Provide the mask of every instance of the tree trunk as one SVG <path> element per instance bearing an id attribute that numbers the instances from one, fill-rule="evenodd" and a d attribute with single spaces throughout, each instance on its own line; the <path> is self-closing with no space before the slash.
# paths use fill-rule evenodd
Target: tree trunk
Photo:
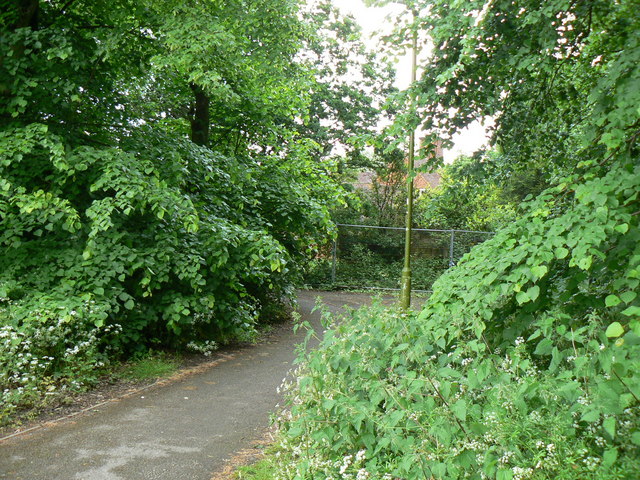
<path id="1" fill-rule="evenodd" d="M 14 5 L 12 9 L 15 13 L 15 15 L 10 21 L 10 27 L 12 31 L 19 28 L 30 27 L 34 30 L 38 28 L 39 0 L 14 0 L 9 3 Z"/>
<path id="2" fill-rule="evenodd" d="M 39 21 L 39 0 L 9 0 L 7 8 L 8 12 L 7 17 L 7 23 L 8 29 L 12 32 L 20 28 L 31 27 L 32 30 L 37 30 Z M 6 97 L 11 95 L 11 90 L 3 78 L 0 82 L 0 97 Z M 14 57 L 20 57 L 23 55 L 25 48 L 24 44 L 21 42 L 12 46 L 13 53 Z M 0 66 L 4 62 L 0 57 Z"/>
<path id="3" fill-rule="evenodd" d="M 209 142 L 209 108 L 210 100 L 209 98 L 201 87 L 193 83 L 190 85 L 195 97 L 195 103 L 192 109 L 192 116 L 190 120 L 191 124 L 191 140 L 198 145 L 208 146 Z"/>

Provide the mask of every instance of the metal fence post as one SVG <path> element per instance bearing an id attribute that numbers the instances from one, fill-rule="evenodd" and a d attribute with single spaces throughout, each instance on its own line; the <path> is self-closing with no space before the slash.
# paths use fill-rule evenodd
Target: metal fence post
<path id="1" fill-rule="evenodd" d="M 331 284 L 335 284 L 336 280 L 336 275 L 337 253 L 337 238 L 333 241 L 332 258 L 331 280 Z"/>
<path id="2" fill-rule="evenodd" d="M 455 235 L 455 231 L 451 229 L 450 248 L 450 258 L 449 267 L 455 266 L 454 265 L 454 247 Z"/>

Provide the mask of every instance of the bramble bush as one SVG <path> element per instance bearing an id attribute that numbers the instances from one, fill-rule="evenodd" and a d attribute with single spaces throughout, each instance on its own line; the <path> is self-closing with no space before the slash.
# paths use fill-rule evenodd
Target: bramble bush
<path id="1" fill-rule="evenodd" d="M 371 288 L 398 289 L 403 265 L 402 260 L 390 260 L 364 247 L 357 245 L 349 255 L 338 258 L 336 266 L 336 282 L 332 285 L 331 278 L 332 263 L 331 259 L 319 258 L 310 263 L 304 277 L 305 284 L 309 285 L 314 288 L 329 289 L 337 287 L 358 288 Z M 416 290 L 429 290 L 433 283 L 449 266 L 449 258 L 413 258 L 412 263 L 412 271 L 415 279 L 413 285 Z"/>
<path id="2" fill-rule="evenodd" d="M 289 412 L 281 419 L 282 446 L 292 460 L 279 466 L 281 479 L 369 478 L 420 479 L 428 478 L 565 479 L 627 479 L 640 477 L 640 313 L 638 286 L 640 282 L 640 232 L 637 215 L 640 168 L 628 159 L 586 179 L 575 176 L 525 205 L 528 214 L 473 250 L 435 283 L 434 292 L 421 313 L 404 313 L 379 306 L 350 313 L 326 332 L 319 349 L 302 355 L 297 384 L 290 385 Z"/>
<path id="3" fill-rule="evenodd" d="M 400 285 L 404 250 L 404 230 L 370 229 L 363 227 L 351 227 L 338 225 L 335 282 L 332 282 L 333 248 L 332 244 L 326 244 L 314 261 L 308 263 L 304 275 L 304 283 L 313 287 L 322 289 L 341 288 L 371 288 L 398 289 Z M 412 249 L 411 262 L 413 286 L 416 290 L 430 290 L 435 280 L 450 267 L 451 258 L 450 253 L 451 231 L 414 231 L 412 237 Z M 491 233 L 454 231 L 453 263 L 457 261 L 475 245 L 489 237 Z"/>
<path id="4" fill-rule="evenodd" d="M 343 192 L 337 182 L 335 160 L 328 157 L 337 139 L 373 131 L 380 109 L 372 104 L 391 82 L 389 74 L 370 67 L 379 63 L 366 53 L 352 19 L 344 19 L 324 2 L 268 0 L 257 5 L 238 0 L 211 2 L 100 0 L 70 2 L 29 0 L 8 3 L 0 14 L 0 323 L 7 340 L 0 349 L 0 391 L 11 392 L 10 410 L 49 390 L 46 385 L 53 377 L 58 387 L 96 377 L 89 367 L 115 355 L 143 355 L 146 349 L 191 348 L 205 353 L 233 338 L 252 338 L 256 322 L 277 311 L 291 292 L 299 269 L 334 229 L 327 212 L 342 200 Z M 14 375 L 25 365 L 12 356 L 28 357 L 43 378 Z M 72 344 L 84 345 L 72 363 L 57 358 Z M 339 77 L 346 68 L 361 72 L 359 80 Z M 381 87 L 374 93 L 363 92 L 364 84 Z M 37 343 L 27 337 L 43 334 Z M 78 313 L 67 321 L 68 311 Z"/>

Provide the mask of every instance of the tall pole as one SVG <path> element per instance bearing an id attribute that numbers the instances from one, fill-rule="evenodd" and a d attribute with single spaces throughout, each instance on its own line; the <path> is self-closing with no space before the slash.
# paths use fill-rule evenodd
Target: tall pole
<path id="1" fill-rule="evenodd" d="M 332 255 L 331 279 L 331 285 L 335 285 L 336 281 L 336 277 L 337 257 L 337 236 L 336 238 L 333 242 Z"/>
<path id="2" fill-rule="evenodd" d="M 411 254 L 411 237 L 413 210 L 414 180 L 415 140 L 416 129 L 412 129 L 409 139 L 408 164 L 407 173 L 407 205 L 405 235 L 405 243 L 404 266 L 402 271 L 400 303 L 401 308 L 406 309 L 410 308 L 411 302 L 411 262 L 410 258 Z M 416 10 L 413 10 L 413 24 L 412 59 L 411 84 L 411 88 L 415 88 L 415 83 L 417 79 L 417 26 L 416 24 L 417 14 Z M 412 94 L 411 103 L 411 113 L 415 115 L 415 98 Z"/>

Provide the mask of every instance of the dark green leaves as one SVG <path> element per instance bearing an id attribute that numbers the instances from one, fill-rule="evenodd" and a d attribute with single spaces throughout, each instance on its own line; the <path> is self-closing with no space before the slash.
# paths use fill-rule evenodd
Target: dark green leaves
<path id="1" fill-rule="evenodd" d="M 335 163 L 324 163 L 319 145 L 299 134 L 297 123 L 308 116 L 309 68 L 297 59 L 306 32 L 297 0 L 262 0 L 258 2 L 202 0 L 192 2 L 107 0 L 69 2 L 32 2 L 39 7 L 38 15 L 19 25 L 13 19 L 25 14 L 16 2 L 1 14 L 0 59 L 0 289 L 11 299 L 11 309 L 0 300 L 0 325 L 22 325 L 12 340 L 39 333 L 40 324 L 55 331 L 21 352 L 42 359 L 50 353 L 64 359 L 68 341 L 90 346 L 78 359 L 77 371 L 94 368 L 103 351 L 117 356 L 152 346 L 184 347 L 192 340 L 228 339 L 251 331 L 265 306 L 286 296 L 298 267 L 313 255 L 332 229 L 328 210 L 342 201 L 342 190 L 333 179 Z M 34 392 L 57 379 L 72 379 L 76 366 L 36 372 L 37 358 L 26 383 L 4 381 L 16 373 L 0 361 L 0 392 Z M 201 113 L 212 132 L 207 146 L 196 146 L 187 139 L 194 129 L 195 109 Z M 12 409 L 26 396 L 12 393 Z M 5 359 L 4 346 L 0 342 L 0 359 Z"/>

